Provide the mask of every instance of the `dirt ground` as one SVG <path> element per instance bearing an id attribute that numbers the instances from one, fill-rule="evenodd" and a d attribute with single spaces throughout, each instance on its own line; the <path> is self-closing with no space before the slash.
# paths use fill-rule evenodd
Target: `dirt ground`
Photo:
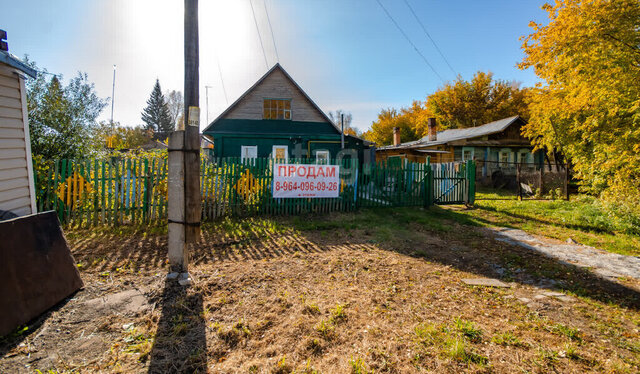
<path id="1" fill-rule="evenodd" d="M 638 280 L 601 278 L 585 269 L 558 262 L 509 243 L 495 240 L 487 230 L 444 220 L 446 228 L 408 218 L 403 211 L 379 213 L 336 214 L 319 218 L 229 220 L 204 226 L 201 240 L 192 250 L 192 287 L 184 288 L 166 281 L 166 234 L 138 229 L 67 230 L 67 237 L 86 287 L 45 315 L 0 342 L 0 372 L 113 372 L 312 373 L 497 372 L 634 373 L 640 371 L 640 301 Z M 497 278 L 510 286 L 502 288 L 465 285 L 463 278 Z"/>

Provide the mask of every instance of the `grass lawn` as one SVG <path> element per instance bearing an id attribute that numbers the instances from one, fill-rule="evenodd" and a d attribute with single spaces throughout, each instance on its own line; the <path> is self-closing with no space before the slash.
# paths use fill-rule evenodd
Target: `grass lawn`
<path id="1" fill-rule="evenodd" d="M 0 372 L 114 372 L 315 373 L 496 372 L 637 373 L 640 369 L 640 284 L 633 280 L 616 282 L 594 276 L 588 269 L 581 269 L 492 238 L 481 226 L 496 224 L 510 214 L 484 208 L 484 201 L 475 210 L 410 208 L 372 209 L 351 213 L 277 218 L 229 219 L 203 225 L 201 240 L 192 248 L 190 272 L 196 282 L 187 289 L 166 282 L 166 233 L 163 227 L 124 227 L 117 229 L 70 230 L 66 233 L 86 287 L 53 311 L 0 342 Z M 467 286 L 462 278 L 494 277 L 510 284 L 509 288 Z M 553 290 L 569 297 L 562 301 L 552 294 Z M 516 226 L 527 229 L 526 219 L 520 218 Z M 563 228 L 569 232 L 583 232 L 576 228 Z"/>
<path id="2" fill-rule="evenodd" d="M 570 238 L 580 243 L 616 253 L 640 256 L 640 236 L 627 233 L 632 224 L 625 222 L 621 223 L 619 218 L 612 216 L 599 206 L 596 199 L 583 195 L 572 196 L 570 201 L 558 200 L 536 200 L 526 199 L 518 202 L 514 193 L 507 192 L 481 191 L 477 193 L 475 209 L 458 212 L 470 218 L 474 223 L 484 226 L 498 226 L 518 228 L 533 234 L 542 235 L 564 241 Z M 640 230 L 636 226 L 635 231 Z"/>

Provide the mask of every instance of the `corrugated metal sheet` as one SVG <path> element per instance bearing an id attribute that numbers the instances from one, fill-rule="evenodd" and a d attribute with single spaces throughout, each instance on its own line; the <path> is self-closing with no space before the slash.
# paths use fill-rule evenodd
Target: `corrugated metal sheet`
<path id="1" fill-rule="evenodd" d="M 379 147 L 378 150 L 407 148 L 418 147 L 416 146 L 423 147 L 439 145 L 458 140 L 469 139 L 502 132 L 519 118 L 517 115 L 475 127 L 459 129 L 449 129 L 437 132 L 437 141 L 428 141 L 428 135 L 419 140 L 411 142 L 403 143 L 397 146 L 391 146 Z"/>

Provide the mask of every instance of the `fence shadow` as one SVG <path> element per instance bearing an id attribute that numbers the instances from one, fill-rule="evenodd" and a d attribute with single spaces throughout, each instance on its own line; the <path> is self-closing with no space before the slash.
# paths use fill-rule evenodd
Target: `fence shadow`
<path id="1" fill-rule="evenodd" d="M 207 373 L 207 364 L 206 322 L 203 316 L 203 297 L 199 291 L 181 286 L 174 280 L 166 280 L 162 294 L 157 302 L 162 310 L 150 356 L 149 373 Z"/>

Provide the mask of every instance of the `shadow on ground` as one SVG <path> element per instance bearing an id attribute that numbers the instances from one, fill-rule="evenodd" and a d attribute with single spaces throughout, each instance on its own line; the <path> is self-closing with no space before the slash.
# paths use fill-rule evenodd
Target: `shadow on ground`
<path id="1" fill-rule="evenodd" d="M 438 207 L 425 210 L 413 207 L 388 209 L 363 209 L 359 212 L 283 218 L 254 218 L 230 220 L 204 225 L 199 243 L 195 245 L 191 256 L 193 265 L 230 261 L 259 260 L 298 253 L 310 253 L 326 251 L 336 247 L 358 248 L 364 246 L 373 246 L 438 263 L 481 276 L 501 279 L 558 291 L 570 292 L 606 303 L 640 309 L 640 293 L 635 289 L 597 275 L 590 271 L 515 245 L 496 240 L 481 227 L 489 222 L 481 218 Z M 155 271 L 166 266 L 166 235 L 151 235 L 93 234 L 93 237 L 82 237 L 72 243 L 75 259 L 100 272 L 126 267 L 136 271 L 145 270 Z"/>
<path id="2" fill-rule="evenodd" d="M 207 373 L 206 322 L 203 316 L 203 297 L 199 291 L 178 285 L 175 280 L 166 280 L 161 298 L 155 301 L 161 309 L 161 315 L 150 356 L 149 373 Z"/>

